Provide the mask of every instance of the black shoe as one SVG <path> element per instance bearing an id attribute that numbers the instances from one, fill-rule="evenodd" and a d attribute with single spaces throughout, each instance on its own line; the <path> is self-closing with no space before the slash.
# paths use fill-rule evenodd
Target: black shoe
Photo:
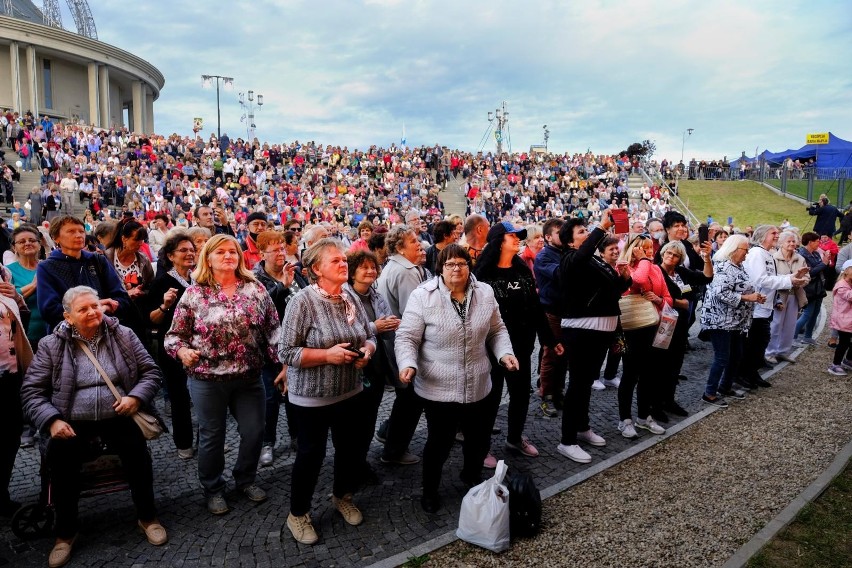
<path id="1" fill-rule="evenodd" d="M 757 388 L 755 384 L 743 377 L 739 377 L 733 381 L 747 390 L 754 390 Z"/>
<path id="2" fill-rule="evenodd" d="M 689 413 L 675 401 L 671 401 L 665 405 L 664 410 L 669 413 L 678 416 L 685 417 L 689 415 Z"/>
<path id="3" fill-rule="evenodd" d="M 659 423 L 668 423 L 669 419 L 668 415 L 661 409 L 656 409 L 651 412 L 652 419 Z"/>
<path id="4" fill-rule="evenodd" d="M 772 384 L 765 380 L 761 378 L 757 378 L 755 381 L 756 386 L 764 388 L 768 388 L 772 386 Z"/>
<path id="5" fill-rule="evenodd" d="M 424 493 L 421 497 L 420 501 L 422 509 L 427 513 L 433 514 L 437 512 L 441 507 L 441 497 L 437 494 L 428 494 Z"/>
<path id="6" fill-rule="evenodd" d="M 474 475 L 467 475 L 463 472 L 459 474 L 459 478 L 464 485 L 467 490 L 475 486 L 480 484 L 482 482 L 481 475 L 478 474 Z"/>

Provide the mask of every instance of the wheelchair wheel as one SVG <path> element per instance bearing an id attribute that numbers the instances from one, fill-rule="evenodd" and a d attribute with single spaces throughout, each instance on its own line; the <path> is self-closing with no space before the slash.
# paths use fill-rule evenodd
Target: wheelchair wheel
<path id="1" fill-rule="evenodd" d="M 32 504 L 21 507 L 12 517 L 11 526 L 12 530 L 15 535 L 23 540 L 33 539 L 49 535 L 53 529 L 54 523 L 54 512 L 52 508 L 39 504 Z"/>

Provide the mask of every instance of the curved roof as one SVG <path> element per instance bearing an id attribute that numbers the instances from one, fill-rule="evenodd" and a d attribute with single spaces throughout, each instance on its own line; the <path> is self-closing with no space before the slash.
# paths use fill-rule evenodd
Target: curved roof
<path id="1" fill-rule="evenodd" d="M 12 13 L 7 15 L 14 18 L 40 24 L 44 22 L 42 12 L 29 0 L 12 0 Z"/>

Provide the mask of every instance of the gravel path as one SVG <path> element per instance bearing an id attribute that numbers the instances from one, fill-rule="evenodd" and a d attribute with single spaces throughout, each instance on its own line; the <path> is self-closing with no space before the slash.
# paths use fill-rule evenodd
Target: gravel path
<path id="1" fill-rule="evenodd" d="M 832 354 L 821 338 L 821 346 L 810 348 L 798 357 L 798 362 L 784 368 L 769 379 L 775 385 L 715 413 L 639 455 L 545 502 L 544 511 L 545 527 L 534 540 L 517 541 L 509 551 L 498 555 L 459 541 L 431 554 L 427 566 L 518 566 L 537 565 L 624 566 L 720 566 L 822 472 L 852 436 L 852 379 L 832 376 L 824 372 Z"/>

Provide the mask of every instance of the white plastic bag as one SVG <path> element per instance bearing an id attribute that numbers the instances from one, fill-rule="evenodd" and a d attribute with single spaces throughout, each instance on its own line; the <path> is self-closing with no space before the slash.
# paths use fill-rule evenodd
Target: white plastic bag
<path id="1" fill-rule="evenodd" d="M 503 482 L 507 469 L 504 460 L 499 460 L 493 477 L 470 489 L 464 498 L 461 506 L 458 529 L 456 533 L 457 537 L 472 544 L 488 549 L 494 552 L 502 552 L 510 547 L 510 522 L 509 493 Z"/>
<path id="2" fill-rule="evenodd" d="M 668 349 L 674 333 L 678 318 L 678 314 L 675 309 L 665 304 L 662 311 L 657 331 L 652 344 L 653 347 L 661 349 Z"/>

